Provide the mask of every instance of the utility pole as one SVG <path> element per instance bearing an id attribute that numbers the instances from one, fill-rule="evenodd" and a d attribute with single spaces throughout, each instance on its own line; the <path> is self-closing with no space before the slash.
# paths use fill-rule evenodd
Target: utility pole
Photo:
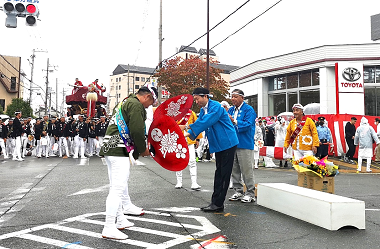
<path id="1" fill-rule="evenodd" d="M 45 99 L 45 115 L 47 115 L 47 111 L 48 97 L 48 87 L 49 83 L 48 79 L 49 69 L 49 57 L 47 60 L 46 78 L 46 84 Z"/>
<path id="2" fill-rule="evenodd" d="M 56 78 L 56 113 L 58 113 L 58 78 Z"/>
<path id="3" fill-rule="evenodd" d="M 29 103 L 32 108 L 32 100 L 33 84 L 34 67 L 35 57 L 36 57 L 35 53 L 38 52 L 46 52 L 48 51 L 38 50 L 32 49 L 33 53 L 31 57 L 32 60 L 31 65 L 31 73 L 30 86 Z"/>
<path id="4" fill-rule="evenodd" d="M 160 69 L 162 66 L 162 32 L 162 0 L 160 0 L 160 13 L 159 30 L 159 63 L 158 68 Z M 158 86 L 158 99 L 159 103 L 161 103 L 162 97 L 162 87 L 160 86 Z"/>

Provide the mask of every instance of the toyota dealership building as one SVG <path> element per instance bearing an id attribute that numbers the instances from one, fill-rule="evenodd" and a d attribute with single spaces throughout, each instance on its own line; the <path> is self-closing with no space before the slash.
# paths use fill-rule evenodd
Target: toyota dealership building
<path id="1" fill-rule="evenodd" d="M 255 109 L 259 116 L 273 116 L 282 112 L 291 111 L 293 104 L 298 103 L 305 105 L 311 103 L 320 103 L 320 114 L 346 114 L 380 116 L 380 42 L 370 44 L 336 45 L 322 46 L 260 60 L 256 61 L 232 71 L 230 85 L 231 89 L 237 88 L 244 91 L 246 100 Z"/>

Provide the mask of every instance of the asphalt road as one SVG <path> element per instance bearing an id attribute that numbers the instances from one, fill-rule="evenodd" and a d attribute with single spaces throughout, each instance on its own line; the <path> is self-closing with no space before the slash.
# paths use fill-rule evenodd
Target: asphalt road
<path id="1" fill-rule="evenodd" d="M 104 220 L 105 202 L 108 191 L 108 180 L 107 169 L 100 158 L 81 159 L 41 158 L 28 157 L 22 162 L 0 159 L 0 249 L 9 248 L 170 248 L 333 248 L 380 248 L 380 174 L 339 174 L 335 179 L 335 194 L 365 201 L 366 211 L 366 229 L 345 228 L 337 231 L 330 231 L 255 204 L 226 201 L 224 213 L 204 213 L 198 208 L 208 204 L 211 199 L 215 162 L 198 163 L 198 182 L 202 187 L 202 191 L 190 191 L 190 178 L 188 169 L 184 171 L 184 188 L 178 190 L 174 188 L 176 181 L 175 173 L 163 169 L 150 158 L 140 158 L 145 165 L 132 167 L 129 186 L 131 198 L 135 205 L 143 207 L 147 212 L 143 217 L 128 217 L 136 225 L 125 231 L 129 235 L 129 239 L 124 241 L 113 241 L 100 238 Z M 271 183 L 280 182 L 297 185 L 297 172 L 292 169 L 266 168 L 261 167 L 254 171 L 256 183 Z M 230 189 L 227 197 L 234 192 Z"/>

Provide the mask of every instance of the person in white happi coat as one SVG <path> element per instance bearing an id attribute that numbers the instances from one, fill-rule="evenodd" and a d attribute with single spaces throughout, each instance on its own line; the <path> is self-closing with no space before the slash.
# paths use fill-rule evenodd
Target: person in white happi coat
<path id="1" fill-rule="evenodd" d="M 365 159 L 367 160 L 367 165 L 366 172 L 372 172 L 371 168 L 370 170 L 371 159 L 373 155 L 373 148 L 372 150 L 373 140 L 378 145 L 380 142 L 373 128 L 368 124 L 368 120 L 364 117 L 362 117 L 360 124 L 355 133 L 354 142 L 355 145 L 359 145 L 358 156 L 358 164 L 357 173 L 361 172 L 362 160 Z"/>
<path id="2" fill-rule="evenodd" d="M 255 125 L 256 125 L 254 138 L 255 142 L 253 153 L 254 163 L 254 168 L 257 169 L 258 169 L 258 164 L 260 156 L 259 154 L 260 150 L 260 142 L 262 145 L 264 144 L 263 139 L 263 134 L 262 130 L 260 126 L 262 122 L 260 119 L 259 121 L 257 121 Z"/>
<path id="3" fill-rule="evenodd" d="M 286 121 L 285 119 L 279 116 L 277 119 L 278 121 L 275 126 L 275 147 L 284 147 L 285 138 L 287 130 L 287 126 Z M 282 167 L 282 166 L 287 167 L 288 167 L 288 163 L 286 159 L 284 165 L 283 164 L 283 160 L 280 160 L 279 166 Z"/>
<path id="4" fill-rule="evenodd" d="M 76 122 L 76 128 L 75 145 L 74 154 L 73 158 L 78 158 L 79 151 L 80 149 L 80 157 L 84 159 L 85 158 L 86 158 L 84 154 L 85 150 L 85 143 L 87 139 L 88 135 L 88 126 L 86 122 L 84 120 L 83 115 L 79 115 L 78 118 L 78 122 Z"/>
<path id="5" fill-rule="evenodd" d="M 375 123 L 377 136 L 380 140 L 380 119 L 378 118 L 375 119 Z M 380 144 L 378 145 L 377 146 L 375 150 L 375 156 L 376 154 L 375 162 L 380 162 Z"/>
<path id="6" fill-rule="evenodd" d="M 2 150 L 3 156 L 4 154 L 4 159 L 8 159 L 8 156 L 5 145 L 6 144 L 7 136 L 7 128 L 3 123 L 1 117 L 0 119 L 0 146 Z"/>

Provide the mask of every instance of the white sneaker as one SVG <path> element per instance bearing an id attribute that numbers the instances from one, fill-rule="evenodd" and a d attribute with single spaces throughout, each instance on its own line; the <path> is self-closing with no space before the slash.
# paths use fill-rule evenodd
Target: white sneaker
<path id="1" fill-rule="evenodd" d="M 125 215 L 140 216 L 145 214 L 144 210 L 143 209 L 143 208 L 138 207 L 132 204 L 127 207 L 128 208 L 123 208 L 123 212 Z"/>
<path id="2" fill-rule="evenodd" d="M 4 159 L 9 159 L 9 157 L 8 156 L 4 156 Z"/>
<path id="3" fill-rule="evenodd" d="M 122 220 L 118 220 L 117 219 L 116 228 L 120 230 L 124 230 L 126 228 L 134 226 L 134 223 L 133 223 L 129 221 L 125 218 L 120 219 Z"/>
<path id="4" fill-rule="evenodd" d="M 24 161 L 24 159 L 20 158 L 18 159 L 16 160 L 18 161 Z"/>
<path id="5" fill-rule="evenodd" d="M 192 183 L 191 188 L 193 190 L 199 191 L 201 188 L 201 186 L 196 183 Z"/>
<path id="6" fill-rule="evenodd" d="M 234 194 L 230 197 L 229 198 L 230 201 L 234 201 L 241 200 L 243 198 L 243 194 L 239 192 L 238 192 Z"/>
<path id="7" fill-rule="evenodd" d="M 372 172 L 372 170 L 370 169 L 365 171 L 368 173 Z"/>
<path id="8" fill-rule="evenodd" d="M 179 189 L 182 188 L 182 183 L 178 182 L 177 183 L 175 186 L 175 189 Z"/>
<path id="9" fill-rule="evenodd" d="M 102 237 L 108 239 L 124 240 L 128 238 L 128 235 L 125 234 L 120 231 L 115 227 L 114 226 L 112 227 L 104 226 L 102 233 Z"/>
<path id="10" fill-rule="evenodd" d="M 245 195 L 241 200 L 241 202 L 247 203 L 250 202 L 255 202 L 256 201 L 254 197 L 247 195 Z"/>
<path id="11" fill-rule="evenodd" d="M 78 156 L 73 156 L 74 159 L 78 159 Z"/>

